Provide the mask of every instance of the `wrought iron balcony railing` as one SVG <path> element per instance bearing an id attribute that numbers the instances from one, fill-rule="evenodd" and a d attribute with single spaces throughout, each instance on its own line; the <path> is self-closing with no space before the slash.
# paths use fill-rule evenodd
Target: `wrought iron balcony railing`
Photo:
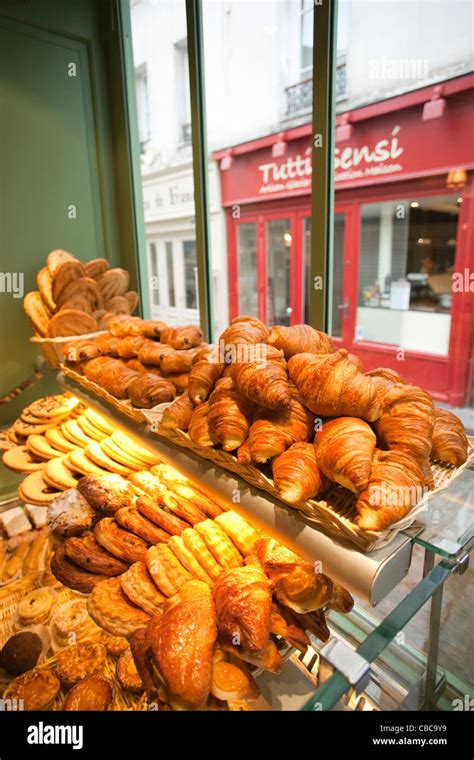
<path id="1" fill-rule="evenodd" d="M 285 89 L 287 100 L 287 116 L 291 116 L 311 109 L 313 92 L 312 83 L 312 77 L 286 88 Z M 336 102 L 343 100 L 346 96 L 346 62 L 345 58 L 340 58 L 337 63 L 336 74 Z"/>

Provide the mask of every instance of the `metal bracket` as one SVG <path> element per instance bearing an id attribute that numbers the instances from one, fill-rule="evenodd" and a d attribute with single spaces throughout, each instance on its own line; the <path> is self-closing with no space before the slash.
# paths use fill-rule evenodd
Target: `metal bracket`
<path id="1" fill-rule="evenodd" d="M 336 639 L 331 639 L 320 651 L 320 657 L 324 658 L 330 665 L 343 675 L 355 690 L 359 692 L 365 689 L 368 684 L 370 676 L 370 665 L 368 661 L 351 648 L 345 643 Z"/>

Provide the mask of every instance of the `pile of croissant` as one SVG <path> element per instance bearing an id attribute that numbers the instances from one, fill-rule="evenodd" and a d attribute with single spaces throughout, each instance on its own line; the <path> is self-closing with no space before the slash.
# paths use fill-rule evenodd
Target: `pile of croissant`
<path id="1" fill-rule="evenodd" d="M 188 389 L 165 410 L 161 423 L 165 428 L 185 430 L 198 447 L 222 447 L 224 451 L 235 452 L 240 464 L 271 465 L 275 485 L 282 500 L 292 506 L 321 495 L 332 482 L 340 485 L 356 496 L 357 524 L 363 530 L 380 531 L 403 517 L 434 484 L 430 459 L 457 467 L 466 462 L 469 446 L 462 423 L 449 411 L 435 407 L 429 394 L 419 387 L 405 383 L 396 371 L 382 368 L 365 372 L 361 359 L 343 349 L 336 350 L 330 336 L 307 325 L 277 326 L 270 330 L 257 318 L 241 316 L 233 320 L 221 336 L 217 346 L 210 346 L 201 352 L 190 370 Z"/>

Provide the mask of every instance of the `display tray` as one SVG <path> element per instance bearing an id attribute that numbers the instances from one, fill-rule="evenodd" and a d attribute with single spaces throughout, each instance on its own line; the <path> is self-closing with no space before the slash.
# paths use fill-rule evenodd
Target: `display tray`
<path id="1" fill-rule="evenodd" d="M 68 367 L 62 364 L 61 369 L 65 376 L 70 378 L 84 388 L 98 397 L 104 400 L 119 412 L 139 423 L 147 421 L 142 410 L 133 406 L 129 400 L 119 400 L 99 385 Z"/>
<path id="2" fill-rule="evenodd" d="M 39 347 L 50 368 L 55 369 L 59 368 L 64 363 L 64 347 L 70 343 L 77 341 L 93 339 L 98 336 L 104 334 L 105 330 L 101 330 L 92 333 L 62 337 L 50 338 L 45 338 L 38 336 L 34 336 L 30 338 L 31 342 Z"/>
<path id="3" fill-rule="evenodd" d="M 324 499 L 311 499 L 296 505 L 288 505 L 297 510 L 312 524 L 322 528 L 333 538 L 339 539 L 343 536 L 360 550 L 368 552 L 386 545 L 392 541 L 397 534 L 415 524 L 417 516 L 424 510 L 427 501 L 441 491 L 447 488 L 474 459 L 474 437 L 469 437 L 470 450 L 468 458 L 464 464 L 457 468 L 437 462 L 431 462 L 435 488 L 426 493 L 425 497 L 403 518 L 382 531 L 367 531 L 360 528 L 355 521 L 357 515 L 356 506 L 356 496 L 337 484 L 333 484 L 324 494 Z M 271 477 L 253 465 L 241 465 L 233 454 L 217 448 L 196 446 L 187 433 L 176 429 L 170 430 L 156 422 L 153 426 L 153 432 L 179 446 L 191 450 L 195 453 L 236 474 L 254 486 L 266 491 L 279 500 L 284 501 L 279 494 Z"/>

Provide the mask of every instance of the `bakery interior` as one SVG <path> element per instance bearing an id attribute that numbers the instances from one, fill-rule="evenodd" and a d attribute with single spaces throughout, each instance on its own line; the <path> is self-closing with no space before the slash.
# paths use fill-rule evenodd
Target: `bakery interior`
<path id="1" fill-rule="evenodd" d="M 8 196 L 2 266 L 12 282 L 24 276 L 24 297 L 2 291 L 0 409 L 0 698 L 3 710 L 102 711 L 453 711 L 473 692 L 472 579 L 474 438 L 455 414 L 437 405 L 429 393 L 386 366 L 368 369 L 357 355 L 337 346 L 330 334 L 321 291 L 311 293 L 308 324 L 269 324 L 254 314 L 238 314 L 217 334 L 212 323 L 213 278 L 209 269 L 206 182 L 198 148 L 203 132 L 199 2 L 187 2 L 192 113 L 199 321 L 175 324 L 151 315 L 146 283 L 137 123 L 131 96 L 128 4 L 119 0 L 27 4 L 0 0 L 0 25 L 5 41 L 2 79 L 11 80 L 15 103 L 5 143 L 11 154 L 5 165 Z M 57 44 L 60 65 L 87 66 L 91 90 L 79 101 L 83 112 L 57 111 L 67 79 L 58 80 L 55 94 L 43 85 L 54 59 L 41 64 L 29 91 L 32 43 Z M 313 191 L 314 218 L 330 218 L 327 153 L 314 148 L 313 163 L 321 180 Z M 314 273 L 328 241 L 326 224 L 313 222 Z M 331 12 L 326 9 L 314 34 L 328 38 Z M 313 117 L 322 132 L 330 126 L 329 107 Z M 19 38 L 27 57 L 12 52 Z M 17 168 L 34 166 L 33 178 Z"/>

